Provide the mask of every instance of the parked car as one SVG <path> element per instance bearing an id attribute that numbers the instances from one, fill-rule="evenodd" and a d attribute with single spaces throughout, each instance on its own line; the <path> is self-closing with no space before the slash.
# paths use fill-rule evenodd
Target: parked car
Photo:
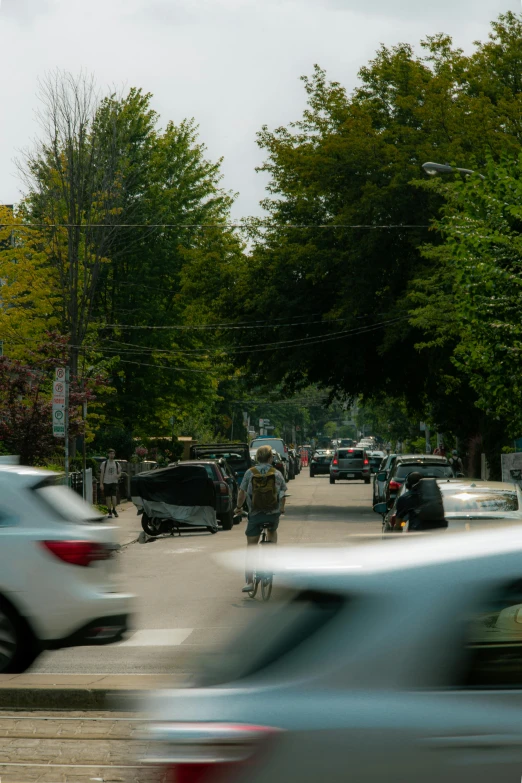
<path id="1" fill-rule="evenodd" d="M 382 461 L 378 471 L 374 474 L 373 485 L 373 505 L 380 502 L 385 501 L 386 495 L 386 487 L 388 475 L 394 464 L 398 455 L 396 454 L 388 454 Z"/>
<path id="2" fill-rule="evenodd" d="M 329 469 L 330 477 L 330 484 L 334 484 L 339 480 L 363 480 L 366 484 L 370 483 L 371 479 L 369 459 L 365 451 L 355 447 L 347 449 L 339 449 L 335 452 Z"/>
<path id="3" fill-rule="evenodd" d="M 522 490 L 516 485 L 509 483 L 484 481 L 476 479 L 440 479 L 438 483 L 442 493 L 445 515 L 448 522 L 448 531 L 471 531 L 500 526 L 522 526 Z M 396 510 L 398 498 L 407 490 L 403 484 L 396 500 L 383 521 L 383 533 L 398 533 L 407 531 L 407 524 L 403 527 L 397 525 Z"/>
<path id="4" fill-rule="evenodd" d="M 291 460 L 293 464 L 294 476 L 298 475 L 301 471 L 301 459 L 300 452 L 295 449 L 289 449 L 288 452 Z"/>
<path id="5" fill-rule="evenodd" d="M 237 501 L 239 486 L 234 473 L 228 465 L 225 459 L 201 459 L 179 462 L 178 465 L 195 464 L 199 464 L 205 467 L 208 475 L 214 483 L 216 494 L 216 515 L 219 522 L 224 530 L 231 530 L 234 524 L 239 524 L 241 517 L 234 517 L 233 511 L 237 506 Z"/>
<path id="6" fill-rule="evenodd" d="M 454 478 L 454 471 L 446 458 L 432 455 L 401 455 L 396 458 L 393 468 L 389 472 L 386 480 L 385 497 L 388 506 L 392 505 L 402 485 L 405 481 L 409 473 L 416 471 L 421 473 L 424 477 L 441 478 Z M 382 473 L 379 473 L 380 479 L 384 481 Z"/>
<path id="7" fill-rule="evenodd" d="M 133 596 L 118 590 L 116 561 L 113 556 L 118 549 L 117 528 L 108 524 L 100 513 L 62 483 L 64 477 L 42 469 L 2 465 L 0 469 L 0 673 L 14 673 L 26 670 L 43 650 L 88 645 L 106 644 L 120 640 L 128 628 L 133 607 Z"/>
<path id="8" fill-rule="evenodd" d="M 152 720 L 147 729 L 149 760 L 169 780 L 233 780 L 237 783 L 303 783 L 359 781 L 397 783 L 511 783 L 520 779 L 522 764 L 522 723 L 519 716 L 522 693 L 522 635 L 520 631 L 522 538 L 491 530 L 472 535 L 439 536 L 377 544 L 324 550 L 272 548 L 270 566 L 281 601 L 255 617 L 224 650 L 203 659 L 191 687 L 162 690 L 149 695 L 143 709 Z"/>
<path id="9" fill-rule="evenodd" d="M 246 472 L 252 464 L 251 452 L 247 443 L 235 443 L 231 444 L 196 444 L 190 447 L 190 459 L 224 459 L 229 467 L 235 474 L 238 483 L 240 484 Z"/>
<path id="10" fill-rule="evenodd" d="M 280 472 L 281 472 L 286 482 L 287 478 L 287 464 L 283 459 L 280 453 L 274 450 L 272 452 L 272 465 Z"/>
<path id="11" fill-rule="evenodd" d="M 311 478 L 315 477 L 317 475 L 328 475 L 330 471 L 330 467 L 333 457 L 334 452 L 331 450 L 315 450 L 310 461 L 309 474 Z"/>
<path id="12" fill-rule="evenodd" d="M 381 463 L 386 456 L 385 452 L 381 451 L 368 451 L 367 454 L 368 460 L 369 458 L 370 471 L 372 475 L 379 471 Z"/>
<path id="13" fill-rule="evenodd" d="M 255 450 L 264 445 L 269 445 L 273 450 L 277 451 L 281 459 L 283 466 L 282 472 L 286 481 L 289 480 L 290 469 L 288 451 L 287 447 L 282 438 L 267 436 L 260 436 L 250 442 L 250 449 Z"/>

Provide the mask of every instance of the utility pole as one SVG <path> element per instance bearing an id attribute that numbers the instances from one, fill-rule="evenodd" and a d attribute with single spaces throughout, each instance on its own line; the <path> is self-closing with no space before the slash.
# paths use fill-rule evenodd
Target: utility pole
<path id="1" fill-rule="evenodd" d="M 85 400 L 82 405 L 83 427 L 82 460 L 83 484 L 83 496 L 85 500 L 87 500 L 86 483 L 86 430 L 87 408 L 87 403 Z"/>
<path id="2" fill-rule="evenodd" d="M 64 445 L 65 457 L 65 473 L 67 486 L 69 486 L 69 391 L 70 371 L 69 367 L 66 367 L 65 372 L 65 409 L 64 413 L 65 423 L 65 441 Z"/>

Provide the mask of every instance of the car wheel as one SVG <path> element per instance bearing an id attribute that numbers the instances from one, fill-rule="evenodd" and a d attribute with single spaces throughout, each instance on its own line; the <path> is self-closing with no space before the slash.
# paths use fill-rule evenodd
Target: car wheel
<path id="1" fill-rule="evenodd" d="M 332 476 L 330 476 L 330 484 L 335 484 L 336 479 Z"/>
<path id="2" fill-rule="evenodd" d="M 314 478 L 315 477 L 315 473 L 312 471 L 310 471 L 310 478 Z"/>
<path id="3" fill-rule="evenodd" d="M 142 528 L 146 534 L 152 537 L 156 537 L 161 534 L 161 529 L 162 521 L 154 518 L 150 518 L 145 514 L 143 513 L 141 521 Z"/>
<path id="4" fill-rule="evenodd" d="M 369 479 L 364 479 L 364 483 L 368 485 L 370 484 L 371 480 Z"/>
<path id="5" fill-rule="evenodd" d="M 36 642 L 30 630 L 24 622 L 9 605 L 0 602 L 0 674 L 19 673 L 26 671 L 38 656 L 39 652 Z"/>
<path id="6" fill-rule="evenodd" d="M 225 512 L 218 515 L 219 520 L 224 531 L 225 530 L 231 530 L 233 526 L 234 522 L 233 514 L 232 510 L 227 511 L 229 512 Z"/>

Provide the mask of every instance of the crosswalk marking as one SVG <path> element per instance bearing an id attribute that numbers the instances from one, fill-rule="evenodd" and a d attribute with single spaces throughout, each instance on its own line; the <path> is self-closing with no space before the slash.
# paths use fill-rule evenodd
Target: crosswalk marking
<path id="1" fill-rule="evenodd" d="M 136 631 L 129 639 L 119 644 L 118 647 L 144 647 L 179 646 L 189 637 L 194 629 L 191 628 L 187 629 L 150 629 Z"/>

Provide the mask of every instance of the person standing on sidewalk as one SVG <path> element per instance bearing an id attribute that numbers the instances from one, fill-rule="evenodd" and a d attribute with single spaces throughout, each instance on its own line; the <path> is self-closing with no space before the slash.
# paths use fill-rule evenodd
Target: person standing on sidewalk
<path id="1" fill-rule="evenodd" d="M 108 518 L 114 517 L 118 518 L 118 514 L 116 509 L 118 485 L 122 472 L 120 464 L 115 459 L 115 450 L 111 448 L 108 452 L 108 459 L 102 463 L 100 475 L 100 487 L 105 496 L 105 501 L 108 508 Z"/>

